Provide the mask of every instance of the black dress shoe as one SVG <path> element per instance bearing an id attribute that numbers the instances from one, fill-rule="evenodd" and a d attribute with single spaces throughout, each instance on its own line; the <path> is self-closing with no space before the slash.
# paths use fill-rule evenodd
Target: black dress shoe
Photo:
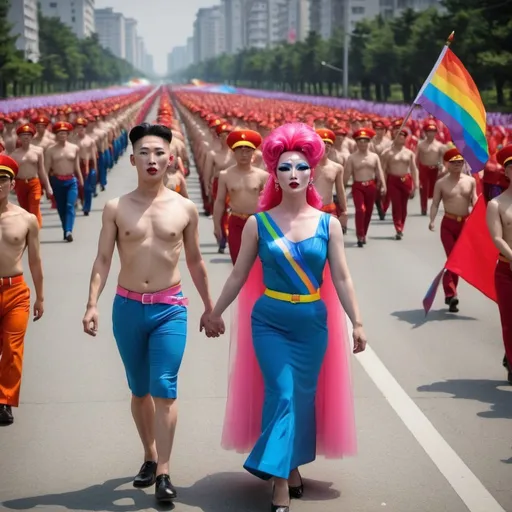
<path id="1" fill-rule="evenodd" d="M 449 302 L 449 312 L 455 313 L 459 312 L 458 306 L 459 302 L 459 301 L 457 297 L 452 297 Z"/>
<path id="2" fill-rule="evenodd" d="M 12 424 L 14 420 L 12 412 L 11 406 L 4 404 L 0 404 L 0 425 L 4 425 L 4 426 Z"/>
<path id="3" fill-rule="evenodd" d="M 170 476 L 166 474 L 156 476 L 155 497 L 158 502 L 169 502 L 173 500 L 177 497 L 177 492 L 170 480 Z"/>
<path id="4" fill-rule="evenodd" d="M 298 499 L 302 498 L 304 489 L 304 487 L 301 475 L 299 474 L 300 482 L 300 486 L 289 486 L 289 492 L 290 498 L 294 499 Z"/>
<path id="5" fill-rule="evenodd" d="M 135 477 L 133 481 L 133 486 L 137 488 L 144 488 L 149 487 L 155 483 L 156 479 L 156 475 L 157 463 L 152 461 L 146 461 L 141 467 L 138 474 Z"/>
<path id="6" fill-rule="evenodd" d="M 283 506 L 271 504 L 271 512 L 289 512 L 290 509 L 289 506 Z"/>

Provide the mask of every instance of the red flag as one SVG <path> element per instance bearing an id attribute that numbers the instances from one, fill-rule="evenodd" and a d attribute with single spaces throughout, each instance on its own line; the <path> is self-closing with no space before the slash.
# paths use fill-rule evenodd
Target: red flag
<path id="1" fill-rule="evenodd" d="M 494 272 L 499 253 L 493 242 L 486 223 L 486 203 L 482 194 L 478 200 L 462 231 L 462 232 L 445 265 L 445 269 L 452 271 L 492 300 L 496 302 L 496 292 L 494 282 Z"/>
<path id="2" fill-rule="evenodd" d="M 432 306 L 442 277 L 445 270 L 450 270 L 466 281 L 496 303 L 496 292 L 494 282 L 494 272 L 499 253 L 498 249 L 493 244 L 486 222 L 486 205 L 484 197 L 481 194 L 474 208 L 467 220 L 459 238 L 447 260 L 443 269 L 435 278 L 423 300 L 423 307 L 427 315 Z"/>

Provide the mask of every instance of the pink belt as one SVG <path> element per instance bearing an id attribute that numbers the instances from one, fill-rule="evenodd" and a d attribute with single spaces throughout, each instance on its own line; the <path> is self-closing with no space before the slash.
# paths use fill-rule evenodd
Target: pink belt
<path id="1" fill-rule="evenodd" d="M 188 306 L 189 299 L 176 295 L 181 292 L 181 284 L 167 289 L 152 293 L 139 293 L 130 291 L 118 285 L 116 292 L 121 297 L 140 302 L 145 305 L 159 304 L 178 305 Z"/>

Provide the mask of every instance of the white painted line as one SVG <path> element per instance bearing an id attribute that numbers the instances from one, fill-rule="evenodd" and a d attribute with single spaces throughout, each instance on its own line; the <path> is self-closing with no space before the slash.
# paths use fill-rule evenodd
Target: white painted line
<path id="1" fill-rule="evenodd" d="M 399 417 L 458 495 L 471 512 L 506 512 L 486 488 L 445 440 L 422 411 L 399 384 L 368 344 L 366 350 L 357 356 L 358 361 Z M 347 316 L 347 325 L 349 329 L 349 339 L 352 340 L 351 331 L 352 324 Z"/>

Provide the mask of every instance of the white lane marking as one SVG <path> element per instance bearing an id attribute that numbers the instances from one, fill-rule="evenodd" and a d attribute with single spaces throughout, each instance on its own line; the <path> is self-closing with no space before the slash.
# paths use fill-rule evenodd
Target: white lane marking
<path id="1" fill-rule="evenodd" d="M 458 495 L 471 512 L 506 512 L 492 495 L 440 434 L 426 416 L 395 379 L 371 347 L 367 345 L 365 352 L 357 356 L 358 361 L 399 417 Z M 347 316 L 347 326 L 349 330 L 349 339 L 352 340 L 351 331 L 352 324 Z"/>

